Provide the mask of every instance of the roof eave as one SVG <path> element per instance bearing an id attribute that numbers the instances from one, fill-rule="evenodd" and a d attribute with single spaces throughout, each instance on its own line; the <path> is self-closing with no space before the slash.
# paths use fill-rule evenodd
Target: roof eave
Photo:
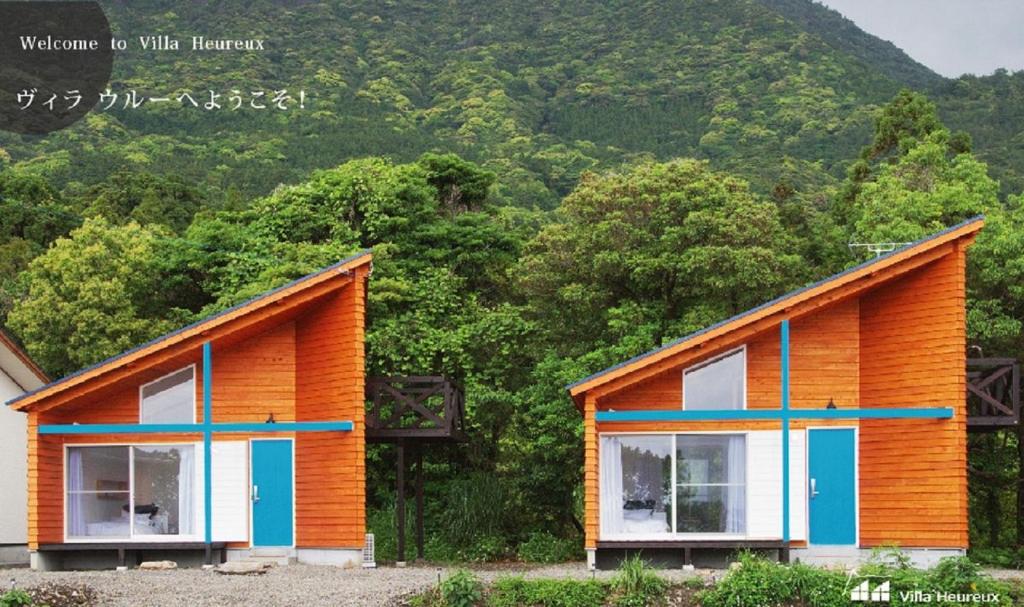
<path id="1" fill-rule="evenodd" d="M 961 239 L 977 233 L 984 225 L 984 215 L 978 215 L 927 237 L 821 280 L 795 290 L 727 319 L 591 375 L 565 387 L 578 407 L 582 409 L 582 397 L 588 392 L 629 373 L 615 374 L 613 373 L 651 358 L 653 363 L 663 357 L 670 356 L 696 346 L 712 331 L 723 331 L 727 333 L 743 326 L 756 313 L 776 307 L 783 309 L 800 295 L 845 278 L 852 280 L 860 275 L 876 271 L 879 264 L 887 267 L 902 261 L 907 253 L 913 252 L 908 259 L 949 242 Z"/>
<path id="2" fill-rule="evenodd" d="M 367 248 L 337 263 L 273 289 L 227 309 L 161 336 L 100 362 L 85 368 L 7 401 L 6 405 L 21 412 L 76 386 L 80 386 L 122 366 L 176 344 L 194 335 L 199 334 L 231 321 L 237 312 L 242 316 L 249 313 L 246 308 L 259 309 L 327 281 L 334 275 L 345 273 L 372 262 L 372 251 Z"/>

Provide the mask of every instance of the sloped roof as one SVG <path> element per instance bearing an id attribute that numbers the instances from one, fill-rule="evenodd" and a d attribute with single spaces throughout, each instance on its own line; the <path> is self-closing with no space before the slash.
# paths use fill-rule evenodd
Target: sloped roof
<path id="1" fill-rule="evenodd" d="M 0 327 L 0 371 L 4 372 L 25 391 L 33 390 L 50 381 L 47 375 L 28 355 L 9 334 Z"/>
<path id="2" fill-rule="evenodd" d="M 364 250 L 337 263 L 272 290 L 206 318 L 169 333 L 103 361 L 83 369 L 8 401 L 7 405 L 21 409 L 97 379 L 110 372 L 140 360 L 145 357 L 180 344 L 192 337 L 200 335 L 238 319 L 265 309 L 272 304 L 282 304 L 289 299 L 295 297 L 340 275 L 347 275 L 354 269 L 372 262 L 372 251 Z"/>
<path id="3" fill-rule="evenodd" d="M 586 392 L 702 344 L 710 339 L 730 333 L 761 319 L 789 308 L 794 305 L 827 295 L 833 291 L 865 277 L 896 268 L 905 262 L 925 254 L 953 241 L 974 236 L 984 226 L 984 217 L 979 215 L 939 232 L 826 278 L 796 290 L 722 321 L 591 375 L 566 387 L 575 401 Z"/>

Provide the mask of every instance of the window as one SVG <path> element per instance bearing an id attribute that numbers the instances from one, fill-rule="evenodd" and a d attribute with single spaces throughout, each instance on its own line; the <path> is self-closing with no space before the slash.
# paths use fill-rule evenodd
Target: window
<path id="1" fill-rule="evenodd" d="M 679 435 L 676 440 L 676 531 L 700 533 L 743 533 L 745 529 L 745 472 L 746 464 L 744 435 Z"/>
<path id="2" fill-rule="evenodd" d="M 195 449 L 193 445 L 140 445 L 132 446 L 68 447 L 66 468 L 67 488 L 66 535 L 72 539 L 93 538 L 128 539 L 158 536 L 190 536 L 196 534 Z"/>
<path id="3" fill-rule="evenodd" d="M 605 435 L 600 438 L 600 519 L 602 536 L 606 538 L 625 537 L 666 536 L 674 533 L 743 534 L 746 530 L 746 437 L 742 435 L 657 434 L 653 435 Z"/>
<path id="4" fill-rule="evenodd" d="M 745 346 L 719 357 L 692 367 L 684 371 L 683 380 L 683 407 L 688 410 L 717 410 L 744 409 L 746 398 L 746 375 Z"/>
<path id="5" fill-rule="evenodd" d="M 190 366 L 142 386 L 140 392 L 140 423 L 195 423 L 195 397 L 194 366 Z"/>

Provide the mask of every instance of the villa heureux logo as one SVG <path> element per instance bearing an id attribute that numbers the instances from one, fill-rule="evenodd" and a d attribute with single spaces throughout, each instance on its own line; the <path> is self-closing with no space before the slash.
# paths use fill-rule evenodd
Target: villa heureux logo
<path id="1" fill-rule="evenodd" d="M 888 603 L 890 600 L 890 581 L 885 581 L 872 588 L 869 580 L 864 580 L 850 591 L 850 600 L 854 602 L 879 602 Z"/>
<path id="2" fill-rule="evenodd" d="M 855 573 L 851 572 L 846 588 L 851 602 L 858 603 L 885 604 L 890 603 L 892 596 L 896 595 L 903 604 L 927 605 L 932 604 L 996 604 L 1000 602 L 1000 595 L 996 593 L 964 592 L 950 592 L 938 590 L 924 590 L 920 589 L 904 590 L 893 590 L 889 580 L 869 576 L 855 580 Z"/>

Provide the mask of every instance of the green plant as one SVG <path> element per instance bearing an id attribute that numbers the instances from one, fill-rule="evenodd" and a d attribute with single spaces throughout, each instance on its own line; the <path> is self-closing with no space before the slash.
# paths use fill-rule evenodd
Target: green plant
<path id="1" fill-rule="evenodd" d="M 473 607 L 479 604 L 483 596 L 482 584 L 476 576 L 465 570 L 460 569 L 446 577 L 440 584 L 440 591 L 445 607 Z"/>
<path id="2" fill-rule="evenodd" d="M 696 576 L 685 579 L 682 584 L 684 587 L 692 589 L 704 589 L 708 584 L 704 578 L 699 576 Z"/>
<path id="3" fill-rule="evenodd" d="M 644 607 L 664 602 L 664 595 L 667 589 L 667 583 L 655 573 L 638 553 L 623 560 L 616 576 L 612 582 L 612 586 L 618 594 L 614 602 L 618 607 Z"/>
<path id="4" fill-rule="evenodd" d="M 32 604 L 32 599 L 30 595 L 23 590 L 17 589 L 12 589 L 0 596 L 0 607 L 30 607 Z"/>
<path id="5" fill-rule="evenodd" d="M 539 563 L 555 563 L 573 560 L 581 555 L 581 542 L 577 539 L 558 538 L 547 532 L 531 533 L 527 540 L 518 545 L 517 552 L 518 557 L 522 562 Z"/>
<path id="6" fill-rule="evenodd" d="M 797 565 L 790 567 L 773 562 L 745 551 L 738 556 L 739 567 L 729 571 L 723 580 L 700 595 L 702 605 L 706 607 L 733 607 L 739 605 L 781 605 L 795 602 L 803 596 L 805 603 L 817 607 L 829 607 L 847 604 L 841 601 L 847 595 L 841 590 L 846 578 L 842 574 L 806 566 Z"/>
<path id="7" fill-rule="evenodd" d="M 526 580 L 521 577 L 506 577 L 495 580 L 488 598 L 488 607 L 600 607 L 605 604 L 608 593 L 607 585 L 596 580 L 548 579 L 540 579 Z"/>
<path id="8" fill-rule="evenodd" d="M 500 560 L 506 556 L 507 552 L 507 545 L 504 538 L 498 535 L 484 535 L 476 538 L 467 544 L 465 548 L 459 550 L 458 555 L 463 560 L 474 562 L 484 562 Z"/>

